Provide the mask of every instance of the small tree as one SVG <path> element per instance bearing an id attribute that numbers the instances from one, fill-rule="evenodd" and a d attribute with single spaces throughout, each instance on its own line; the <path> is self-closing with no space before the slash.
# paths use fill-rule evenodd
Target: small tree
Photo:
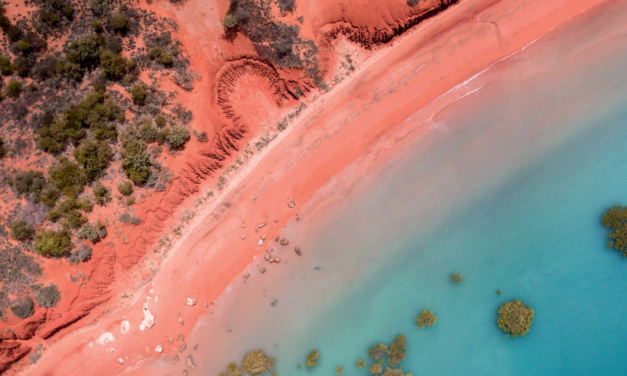
<path id="1" fill-rule="evenodd" d="M 95 199 L 95 203 L 100 206 L 104 206 L 109 202 L 111 201 L 111 197 L 109 192 L 107 188 L 102 184 L 97 185 L 93 190 L 94 197 Z"/>
<path id="2" fill-rule="evenodd" d="M 35 249 L 41 256 L 58 257 L 65 255 L 69 251 L 71 244 L 71 240 L 69 232 L 66 231 L 44 230 L 36 234 L 35 241 Z"/>
<path id="3" fill-rule="evenodd" d="M 77 237 L 80 239 L 86 239 L 90 241 L 91 243 L 95 243 L 98 240 L 99 236 L 98 232 L 94 226 L 88 223 L 87 223 L 81 227 L 77 233 Z"/>
<path id="4" fill-rule="evenodd" d="M 125 182 L 120 184 L 117 186 L 118 190 L 122 195 L 127 196 L 131 195 L 133 192 L 134 191 L 132 183 L 128 181 Z"/>
<path id="5" fill-rule="evenodd" d="M 517 299 L 513 300 L 513 301 L 504 303 L 499 309 L 497 323 L 499 328 L 508 333 L 508 337 L 524 336 L 529 331 L 534 318 L 534 310 L 522 302 Z"/>
<path id="6" fill-rule="evenodd" d="M 610 240 L 607 244 L 607 248 L 613 248 L 618 251 L 621 252 L 623 257 L 627 257 L 627 207 L 619 206 L 613 206 L 606 211 L 603 216 L 601 221 L 603 225 L 611 231 L 608 237 Z"/>
<path id="7" fill-rule="evenodd" d="M 25 240 L 31 238 L 34 232 L 34 228 L 21 219 L 17 219 L 12 222 L 10 226 L 11 234 L 12 237 L 17 240 Z"/>
<path id="8" fill-rule="evenodd" d="M 12 80 L 7 84 L 5 91 L 5 92 L 8 97 L 15 98 L 19 96 L 21 94 L 22 90 L 22 83 L 18 81 Z"/>
<path id="9" fill-rule="evenodd" d="M 239 20 L 233 15 L 228 14 L 224 17 L 223 21 L 223 25 L 228 29 L 232 29 L 238 26 Z"/>
<path id="10" fill-rule="evenodd" d="M 437 320 L 437 318 L 432 311 L 427 310 L 423 310 L 421 314 L 416 318 L 417 327 L 422 329 L 423 328 L 427 326 L 431 326 L 435 324 Z"/>
<path id="11" fill-rule="evenodd" d="M 273 363 L 270 358 L 269 360 L 262 350 L 255 350 L 246 354 L 243 360 L 242 364 L 242 368 L 245 373 L 253 375 L 258 375 L 267 371 L 272 368 L 271 363 Z"/>
<path id="12" fill-rule="evenodd" d="M 131 90 L 131 94 L 133 102 L 137 104 L 142 105 L 144 104 L 149 94 L 148 90 L 146 88 L 144 82 L 140 82 L 133 85 Z"/>
<path id="13" fill-rule="evenodd" d="M 123 13 L 118 13 L 113 15 L 112 15 L 109 21 L 109 25 L 117 31 L 120 32 L 126 32 L 130 26 L 129 19 L 127 15 Z"/>
<path id="14" fill-rule="evenodd" d="M 170 146 L 171 149 L 179 149 L 183 147 L 190 139 L 190 132 L 187 128 L 181 127 L 173 127 L 169 133 L 166 138 L 166 140 Z"/>
<path id="15" fill-rule="evenodd" d="M 0 139 L 0 158 L 1 158 L 5 156 L 7 152 L 5 147 L 4 146 L 4 140 L 1 136 Z"/>
<path id="16" fill-rule="evenodd" d="M 10 307 L 12 313 L 17 317 L 23 319 L 30 317 L 34 314 L 34 302 L 31 297 L 27 295 L 27 296 L 20 300 Z"/>

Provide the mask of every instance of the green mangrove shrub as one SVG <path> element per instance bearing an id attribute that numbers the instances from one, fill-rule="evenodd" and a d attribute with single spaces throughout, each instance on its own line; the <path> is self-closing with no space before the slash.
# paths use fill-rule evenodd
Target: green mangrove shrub
<path id="1" fill-rule="evenodd" d="M 516 298 L 514 301 L 504 303 L 498 310 L 497 326 L 507 333 L 508 333 L 508 337 L 524 336 L 529 331 L 534 318 L 534 310 Z"/>

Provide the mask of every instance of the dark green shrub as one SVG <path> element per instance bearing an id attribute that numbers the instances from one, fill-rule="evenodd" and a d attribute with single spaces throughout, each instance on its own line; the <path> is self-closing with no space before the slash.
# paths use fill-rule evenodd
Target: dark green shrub
<path id="1" fill-rule="evenodd" d="M 118 185 L 118 190 L 122 195 L 127 196 L 131 195 L 133 192 L 134 191 L 133 186 L 131 182 L 127 181 Z"/>
<path id="2" fill-rule="evenodd" d="M 144 151 L 127 157 L 122 160 L 122 167 L 129 179 L 139 186 L 146 182 L 151 172 L 151 164 L 149 155 Z"/>
<path id="3" fill-rule="evenodd" d="M 109 25 L 114 29 L 119 32 L 123 33 L 127 31 L 130 25 L 128 16 L 126 14 L 122 13 L 118 13 L 113 15 L 112 15 L 110 19 L 109 20 Z"/>
<path id="4" fill-rule="evenodd" d="M 14 60 L 14 64 L 16 68 L 16 73 L 21 77 L 28 77 L 30 74 L 32 66 L 31 65 L 31 61 L 25 57 L 23 56 L 19 56 Z"/>
<path id="5" fill-rule="evenodd" d="M 52 221 L 56 221 L 62 217 L 65 221 L 64 225 L 73 228 L 80 228 L 87 220 L 80 211 L 87 211 L 91 210 L 89 202 L 84 199 L 79 200 L 71 198 L 73 199 L 66 199 L 59 202 L 57 204 L 48 214 L 48 219 Z"/>
<path id="6" fill-rule="evenodd" d="M 22 171 L 15 174 L 8 182 L 14 192 L 19 195 L 27 197 L 38 197 L 45 184 L 44 174 L 41 171 L 29 170 L 27 171 Z"/>
<path id="7" fill-rule="evenodd" d="M 5 31 L 6 36 L 13 42 L 16 42 L 23 38 L 24 32 L 18 27 L 14 25 L 10 25 Z"/>
<path id="8" fill-rule="evenodd" d="M 15 98 L 19 96 L 21 94 L 22 90 L 22 83 L 18 81 L 12 80 L 7 84 L 5 91 L 5 92 L 8 97 Z"/>
<path id="9" fill-rule="evenodd" d="M 228 29 L 236 28 L 238 26 L 239 20 L 233 15 L 228 14 L 224 17 L 223 21 L 223 25 Z"/>
<path id="10" fill-rule="evenodd" d="M 83 166 L 87 180 L 92 181 L 97 178 L 100 173 L 105 170 L 112 156 L 111 150 L 106 142 L 93 140 L 84 140 L 79 147 L 75 149 L 74 154 L 75 159 Z"/>
<path id="11" fill-rule="evenodd" d="M 35 293 L 35 299 L 37 303 L 40 307 L 48 308 L 55 307 L 62 297 L 58 288 L 55 284 L 50 284 L 50 285 L 42 288 Z"/>
<path id="12" fill-rule="evenodd" d="M 133 102 L 140 105 L 144 104 L 149 94 L 148 90 L 146 88 L 144 83 L 140 82 L 135 84 L 134 84 L 131 89 L 131 95 Z"/>
<path id="13" fill-rule="evenodd" d="M 64 15 L 67 19 L 72 20 L 74 17 L 75 11 L 74 7 L 70 6 L 71 5 L 67 5 L 63 7 L 63 11 L 62 9 Z"/>
<path id="14" fill-rule="evenodd" d="M 166 119 L 161 114 L 157 114 L 154 119 L 155 124 L 159 127 L 161 127 L 165 126 L 166 122 Z"/>
<path id="15" fill-rule="evenodd" d="M 56 202 L 60 195 L 59 190 L 52 184 L 48 182 L 43 188 L 39 196 L 40 201 L 46 205 L 51 207 L 55 205 Z"/>
<path id="16" fill-rule="evenodd" d="M 90 0 L 88 4 L 89 8 L 97 15 L 105 15 L 109 13 L 111 6 L 112 1 L 110 0 Z"/>
<path id="17" fill-rule="evenodd" d="M 141 223 L 141 219 L 140 218 L 133 215 L 129 212 L 125 212 L 120 215 L 119 220 L 124 223 L 135 225 L 139 225 Z"/>
<path id="18" fill-rule="evenodd" d="M 59 257 L 64 255 L 69 251 L 71 244 L 71 239 L 68 231 L 43 230 L 37 233 L 35 237 L 35 249 L 40 255 L 50 257 Z"/>
<path id="19" fill-rule="evenodd" d="M 120 55 L 115 54 L 107 50 L 105 50 L 101 55 L 101 65 L 103 69 L 104 76 L 110 79 L 116 80 L 122 78 L 126 74 L 137 65 L 131 60 L 129 60 Z"/>
<path id="20" fill-rule="evenodd" d="M 120 54 L 123 50 L 123 43 L 122 38 L 116 35 L 109 35 L 104 38 L 104 47 L 111 52 L 115 54 Z"/>
<path id="21" fill-rule="evenodd" d="M 101 21 L 97 20 L 93 21 L 92 21 L 91 25 L 93 29 L 95 32 L 100 34 L 101 33 L 104 31 L 104 27 Z"/>
<path id="22" fill-rule="evenodd" d="M 61 157 L 58 164 L 51 166 L 48 173 L 51 183 L 59 189 L 64 194 L 69 197 L 75 198 L 82 192 L 87 179 L 84 172 L 76 163 L 72 162 L 65 157 Z"/>
<path id="23" fill-rule="evenodd" d="M 85 262 L 89 260 L 92 256 L 92 247 L 89 246 L 85 244 L 81 244 L 78 250 L 79 251 L 71 252 L 71 253 L 68 257 L 68 262 L 71 264 L 77 264 L 80 262 Z"/>
<path id="24" fill-rule="evenodd" d="M 437 318 L 432 311 L 427 310 L 423 310 L 421 313 L 415 320 L 417 324 L 417 327 L 421 329 L 427 326 L 431 326 L 435 324 L 437 320 Z"/>
<path id="25" fill-rule="evenodd" d="M 6 154 L 7 152 L 5 147 L 4 146 L 4 140 L 1 136 L 0 139 L 0 158 L 3 158 Z"/>
<path id="26" fill-rule="evenodd" d="M 57 63 L 57 72 L 69 79 L 76 81 L 81 81 L 85 73 L 85 68 L 81 67 L 81 65 L 71 60 L 66 57 L 61 59 Z"/>
<path id="27" fill-rule="evenodd" d="M 506 302 L 499 308 L 498 313 L 497 326 L 509 334 L 506 336 L 511 337 L 523 336 L 530 331 L 529 330 L 534 318 L 534 310 L 525 304 L 517 299 L 510 302 Z"/>
<path id="28" fill-rule="evenodd" d="M 34 232 L 34 228 L 24 221 L 20 219 L 16 219 L 10 224 L 11 235 L 14 239 L 19 240 L 25 240 L 31 238 Z"/>
<path id="29" fill-rule="evenodd" d="M 21 40 L 17 42 L 17 47 L 19 51 L 25 54 L 30 53 L 31 51 L 31 47 L 29 43 L 23 40 Z"/>
<path id="30" fill-rule="evenodd" d="M 286 13 L 294 10 L 295 4 L 295 0 L 277 0 L 278 5 L 281 13 Z"/>
<path id="31" fill-rule="evenodd" d="M 109 202 L 111 201 L 111 197 L 109 192 L 107 188 L 102 184 L 97 185 L 93 190 L 94 197 L 95 199 L 95 203 L 100 206 L 104 206 Z"/>
<path id="32" fill-rule="evenodd" d="M 166 139 L 171 149 L 180 149 L 189 141 L 190 137 L 190 132 L 187 128 L 181 127 L 173 127 L 169 133 L 166 138 Z"/>
<path id="33" fill-rule="evenodd" d="M 75 40 L 70 43 L 70 48 L 71 52 L 67 55 L 67 58 L 85 68 L 95 66 L 99 64 L 101 51 L 100 50 L 100 41 L 97 35 L 92 34 L 85 37 Z"/>
<path id="34" fill-rule="evenodd" d="M 161 48 L 157 47 L 153 47 L 155 48 L 151 48 L 148 52 L 148 57 L 153 60 L 158 58 L 160 56 L 161 52 Z"/>
<path id="35" fill-rule="evenodd" d="M 38 16 L 40 21 L 54 27 L 57 26 L 60 21 L 60 19 L 55 12 L 45 9 L 41 9 L 39 12 Z"/>
<path id="36" fill-rule="evenodd" d="M 142 140 L 146 142 L 147 143 L 151 143 L 156 141 L 159 133 L 158 129 L 149 124 L 145 124 L 141 127 L 140 132 Z"/>
<path id="37" fill-rule="evenodd" d="M 10 307 L 11 311 L 15 316 L 19 318 L 24 319 L 31 317 L 34 313 L 34 301 L 30 296 L 26 296 L 15 304 Z"/>
<path id="38" fill-rule="evenodd" d="M 5 57 L 0 55 L 0 73 L 3 75 L 10 75 L 14 73 L 16 69 L 16 67 L 12 64 L 11 63 L 10 59 L 6 58 Z"/>
<path id="39" fill-rule="evenodd" d="M 57 61 L 55 57 L 50 55 L 44 57 L 37 62 L 33 69 L 33 74 L 38 80 L 43 81 L 49 78 L 54 77 L 57 72 Z"/>
<path id="40" fill-rule="evenodd" d="M 159 63 L 167 67 L 171 66 L 173 63 L 173 57 L 171 53 L 166 49 L 161 49 L 161 51 L 159 57 L 155 60 Z"/>
<path id="41" fill-rule="evenodd" d="M 37 52 L 41 52 L 41 51 L 46 49 L 47 47 L 47 42 L 44 38 L 38 37 L 40 36 L 36 33 L 31 31 L 28 31 L 25 35 L 23 40 L 29 44 L 31 50 Z"/>

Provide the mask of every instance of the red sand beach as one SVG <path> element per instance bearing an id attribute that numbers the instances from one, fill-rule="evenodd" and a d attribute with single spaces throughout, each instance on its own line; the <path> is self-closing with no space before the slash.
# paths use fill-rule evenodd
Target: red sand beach
<path id="1" fill-rule="evenodd" d="M 36 365 L 22 367 L 20 373 L 43 375 L 70 375 L 155 374 L 144 370 L 140 366 L 178 352 L 174 340 L 179 334 L 186 338 L 196 321 L 211 308 L 211 304 L 234 278 L 255 258 L 263 254 L 265 248 L 256 244 L 264 234 L 269 242 L 288 221 L 297 216 L 299 207 L 330 179 L 362 156 L 379 140 L 417 111 L 500 60 L 525 47 L 552 29 L 579 14 L 596 6 L 611 6 L 612 2 L 589 0 L 542 2 L 535 0 L 468 0 L 456 5 L 416 26 L 414 30 L 371 53 L 362 50 L 364 57 L 356 72 L 325 94 L 310 94 L 308 106 L 290 127 L 232 176 L 229 185 L 216 200 L 200 209 L 159 266 L 140 256 L 137 272 L 155 276 L 136 291 L 128 291 L 132 277 L 117 277 L 112 291 L 129 296 L 121 307 L 108 310 L 104 304 L 97 320 L 81 321 L 47 343 L 47 349 Z M 195 96 L 193 92 L 181 99 L 193 107 L 198 122 L 213 116 L 203 103 L 208 98 Z M 269 100 L 266 105 L 246 119 L 247 123 L 264 122 L 266 117 L 278 117 L 282 111 Z M 196 69 L 213 65 L 214 72 L 221 62 L 201 62 L 208 54 L 190 53 Z M 146 330 L 139 330 L 144 317 L 143 306 L 155 317 L 155 325 Z M 203 195 L 199 187 L 188 195 L 178 209 L 193 208 L 193 198 Z M 201 27 L 192 22 L 180 22 L 182 36 L 198 35 L 188 29 Z M 115 340 L 104 344 L 96 343 L 103 333 L 110 333 Z M 181 11 L 191 17 L 195 3 L 185 3 Z M 130 325 L 128 332 L 121 334 L 121 324 L 127 320 Z M 212 44 L 207 42 L 198 47 L 206 53 Z M 227 5 L 221 3 L 214 12 L 223 12 Z M 197 299 L 194 305 L 186 305 L 187 297 Z M 244 110 L 257 102 L 240 104 Z M 163 346 L 163 353 L 154 351 L 157 345 Z M 260 124 L 256 124 L 258 134 L 264 129 Z M 267 267 L 288 267 L 279 263 Z M 249 81 L 248 89 L 258 84 Z M 245 91 L 240 98 L 249 97 Z M 149 197 L 144 205 L 150 207 Z M 153 213 L 147 211 L 148 221 Z"/>

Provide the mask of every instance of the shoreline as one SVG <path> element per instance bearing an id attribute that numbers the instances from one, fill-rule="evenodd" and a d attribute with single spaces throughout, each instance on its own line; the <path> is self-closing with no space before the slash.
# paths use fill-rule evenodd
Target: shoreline
<path id="1" fill-rule="evenodd" d="M 260 154 L 255 155 L 258 164 L 251 163 L 238 173 L 225 192 L 214 203 L 215 208 L 222 207 L 224 215 L 217 219 L 212 218 L 213 208 L 204 208 L 203 213 L 175 245 L 150 285 L 140 288 L 132 306 L 117 310 L 94 325 L 80 328 L 58 340 L 43 356 L 34 368 L 48 374 L 72 373 L 70 357 L 80 356 L 79 364 L 90 361 L 90 372 L 97 375 L 105 366 L 121 368 L 116 359 L 127 356 L 126 366 L 131 366 L 127 372 L 158 357 L 153 348 L 160 342 L 165 348 L 164 355 L 175 353 L 171 346 L 165 346 L 164 333 L 174 337 L 179 333 L 188 334 L 199 317 L 207 311 L 203 302 L 211 303 L 251 261 L 262 254 L 264 248 L 254 244 L 263 231 L 271 239 L 317 189 L 367 151 L 373 143 L 401 125 L 407 114 L 440 97 L 436 94 L 451 82 L 460 81 L 459 76 L 479 68 L 481 64 L 500 53 L 493 45 L 497 38 L 488 31 L 492 26 L 480 26 L 475 37 L 491 55 L 462 72 L 450 61 L 447 68 L 457 72 L 437 87 L 439 79 L 431 79 L 431 90 L 421 94 L 409 93 L 409 81 L 425 78 L 439 69 L 426 67 L 402 83 L 405 77 L 389 77 L 387 67 L 390 62 L 399 67 L 391 76 L 397 76 L 404 71 L 413 73 L 412 66 L 421 67 L 416 58 L 407 64 L 402 63 L 416 53 L 412 46 L 447 44 L 443 39 L 468 24 L 460 23 L 434 41 L 420 33 L 429 34 L 429 27 L 446 29 L 445 25 L 435 24 L 439 17 L 394 42 L 390 49 L 383 48 L 375 53 L 381 56 L 351 80 L 347 79 L 338 88 L 309 106 L 301 118 Z M 155 327 L 139 334 L 138 325 L 142 318 L 141 305 L 148 295 L 160 297 L 158 303 L 151 302 L 151 310 L 157 318 Z M 106 353 L 100 345 L 89 346 L 104 330 L 113 333 L 116 339 L 109 347 L 117 348 L 115 353 Z M 369 116 L 371 108 L 381 108 L 385 104 L 398 110 L 394 117 Z M 579 13 L 572 8 L 584 10 L 600 1 L 578 1 L 579 9 L 563 1 L 562 6 L 569 9 L 571 17 Z M 119 323 L 124 319 L 131 321 L 131 331 L 125 335 L 120 334 Z M 467 3 L 451 9 L 457 14 L 444 13 L 441 18 L 465 16 L 460 9 Z M 352 101 L 352 94 L 364 103 L 360 112 L 353 103 L 344 111 L 345 104 Z M 220 278 L 206 275 L 207 268 L 218 264 Z M 533 38 L 526 35 L 510 43 L 510 54 L 521 49 L 511 45 Z M 197 306 L 185 307 L 185 295 L 199 299 Z M 431 60 L 443 58 L 438 51 L 447 50 L 442 47 L 431 52 Z M 297 201 L 296 210 L 290 210 L 286 203 L 288 197 Z M 262 220 L 268 224 L 262 232 L 252 232 Z M 56 352 L 63 352 L 63 363 L 51 359 Z M 356 120 L 362 120 L 369 125 L 364 135 L 359 132 L 364 128 Z M 402 107 L 411 102 L 408 98 L 417 99 L 411 110 Z M 178 310 L 186 325 L 177 327 Z M 349 143 L 355 133 L 360 135 L 359 143 Z M 328 127 L 336 121 L 342 121 L 344 125 Z M 390 88 L 397 86 L 390 94 L 380 88 Z M 187 260 L 195 260 L 196 264 L 190 269 Z M 243 241 L 238 238 L 244 230 L 247 238 Z M 183 285 L 197 288 L 180 291 Z M 217 235 L 223 235 L 221 241 L 214 242 Z M 242 221 L 247 224 L 245 230 L 239 227 Z M 461 40 L 466 33 L 459 33 L 457 41 Z M 152 288 L 156 294 L 148 294 L 146 290 Z M 325 164 L 336 164 L 325 170 Z M 570 19 L 565 15 L 560 23 Z M 308 146 L 303 157 L 303 145 Z M 525 28 L 524 22 L 517 30 Z M 398 100 L 405 92 L 406 98 Z M 375 87 L 372 81 L 381 83 Z M 542 28 L 536 25 L 535 32 Z M 142 374 L 140 370 L 132 374 Z"/>

